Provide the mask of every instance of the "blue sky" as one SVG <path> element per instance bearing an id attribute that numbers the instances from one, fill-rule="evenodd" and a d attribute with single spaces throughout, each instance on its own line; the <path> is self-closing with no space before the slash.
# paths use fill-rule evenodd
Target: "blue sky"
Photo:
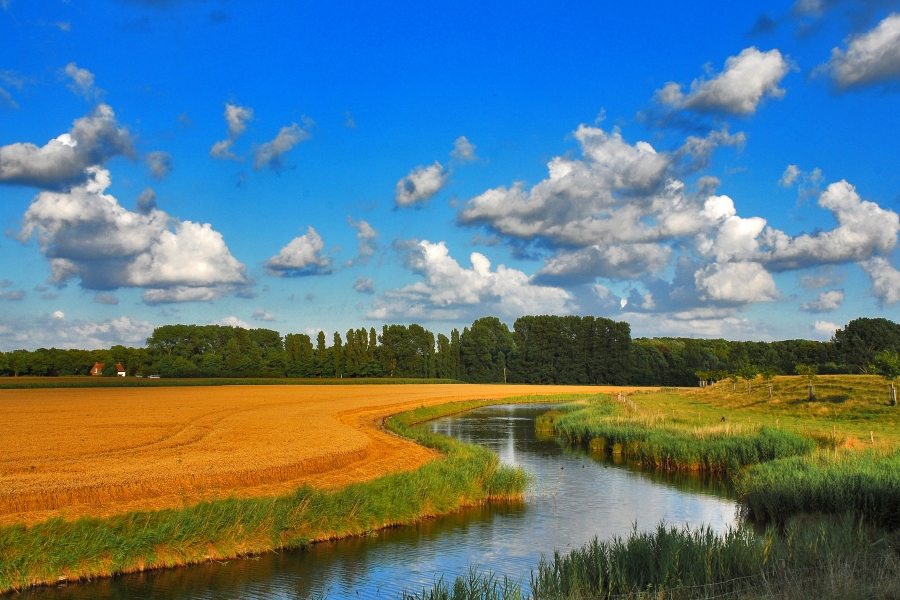
<path id="1" fill-rule="evenodd" d="M 139 346 L 155 326 L 171 323 L 221 323 L 308 333 L 415 321 L 441 333 L 491 314 L 510 324 L 522 314 L 593 314 L 630 322 L 634 336 L 673 335 L 743 339 L 828 339 L 835 328 L 861 315 L 897 319 L 900 302 L 900 167 L 900 0 L 748 2 L 726 8 L 714 2 L 656 3 L 482 3 L 294 3 L 185 0 L 0 0 L 0 265 L 0 348 Z"/>

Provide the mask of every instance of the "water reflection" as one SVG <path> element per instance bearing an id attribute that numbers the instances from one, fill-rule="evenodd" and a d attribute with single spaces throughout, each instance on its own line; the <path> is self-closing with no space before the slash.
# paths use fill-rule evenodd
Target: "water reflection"
<path id="1" fill-rule="evenodd" d="M 470 563 L 500 574 L 526 578 L 543 553 L 574 548 L 593 538 L 627 534 L 635 526 L 641 530 L 654 527 L 658 522 L 708 524 L 718 531 L 735 521 L 735 507 L 723 485 L 715 480 L 638 470 L 622 462 L 615 462 L 534 433 L 534 417 L 548 409 L 544 407 L 501 406 L 481 409 L 437 420 L 426 425 L 434 431 L 492 448 L 505 463 L 523 466 L 536 480 L 524 502 L 473 509 L 407 527 L 386 530 L 367 537 L 317 544 L 303 550 L 128 576 L 84 584 L 34 590 L 22 595 L 27 598 L 216 599 L 236 598 L 301 599 L 323 594 L 330 598 L 397 598 L 402 589 L 416 589 L 432 584 L 439 575 L 451 578 L 464 573 Z"/>

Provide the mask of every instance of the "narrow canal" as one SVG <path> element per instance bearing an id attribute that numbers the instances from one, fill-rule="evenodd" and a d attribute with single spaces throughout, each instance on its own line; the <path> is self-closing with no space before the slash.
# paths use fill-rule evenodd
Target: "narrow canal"
<path id="1" fill-rule="evenodd" d="M 504 405 L 479 409 L 427 423 L 431 430 L 494 450 L 504 463 L 523 466 L 535 479 L 524 502 L 479 508 L 405 527 L 378 532 L 368 537 L 316 544 L 307 549 L 121 577 L 82 584 L 35 589 L 19 596 L 25 598 L 90 598 L 186 600 L 253 599 L 300 599 L 324 597 L 330 599 L 399 598 L 402 591 L 420 591 L 441 576 L 450 581 L 472 566 L 521 580 L 526 589 L 529 575 L 544 554 L 576 548 L 596 536 L 605 538 L 653 528 L 662 520 L 669 524 L 706 524 L 719 532 L 736 521 L 735 505 L 720 480 L 692 475 L 665 475 L 614 462 L 535 433 L 533 420 L 549 407 Z"/>

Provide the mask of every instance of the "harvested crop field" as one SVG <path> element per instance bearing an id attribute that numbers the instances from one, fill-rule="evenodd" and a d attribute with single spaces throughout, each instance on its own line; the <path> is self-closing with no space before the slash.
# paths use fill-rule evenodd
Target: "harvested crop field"
<path id="1" fill-rule="evenodd" d="M 0 524 L 42 521 L 49 517 L 105 516 L 132 510 L 177 507 L 214 497 L 276 495 L 306 483 L 317 487 L 332 488 L 394 472 L 414 469 L 435 457 L 435 452 L 384 431 L 380 426 L 385 416 L 424 405 L 528 395 L 608 392 L 612 389 L 574 386 L 456 385 L 252 386 L 145 388 L 0 390 Z"/>

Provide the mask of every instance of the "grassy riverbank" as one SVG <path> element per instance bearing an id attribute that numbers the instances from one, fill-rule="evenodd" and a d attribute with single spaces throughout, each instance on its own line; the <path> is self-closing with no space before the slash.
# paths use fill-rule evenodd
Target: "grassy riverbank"
<path id="1" fill-rule="evenodd" d="M 0 593 L 63 580 L 77 580 L 220 559 L 306 545 L 315 541 L 357 535 L 381 528 L 410 523 L 495 499 L 507 500 L 522 497 L 529 480 L 523 470 L 500 465 L 497 456 L 485 448 L 466 444 L 414 427 L 416 423 L 479 406 L 502 403 L 509 400 L 494 400 L 427 407 L 391 417 L 386 424 L 394 431 L 442 452 L 445 456 L 411 472 L 397 473 L 332 491 L 320 491 L 306 486 L 289 495 L 270 498 L 213 500 L 180 509 L 128 513 L 104 519 L 90 518 L 68 521 L 58 518 L 30 526 L 17 525 L 0 528 Z"/>
<path id="2" fill-rule="evenodd" d="M 842 451 L 844 452 L 820 451 L 808 456 L 791 458 L 758 465 L 738 474 L 735 480 L 738 497 L 750 517 L 761 522 L 781 522 L 798 514 L 815 513 L 838 515 L 849 513 L 859 516 L 869 522 L 891 530 L 900 529 L 900 450 L 880 450 Z"/>
<path id="3" fill-rule="evenodd" d="M 705 527 L 696 528 L 659 526 L 654 530 L 601 541 L 596 539 L 578 549 L 543 558 L 530 577 L 531 598 L 545 600 L 582 600 L 588 598 L 627 598 L 651 600 L 692 598 L 795 599 L 823 600 L 857 598 L 893 599 L 900 588 L 900 563 L 896 551 L 900 536 L 863 525 L 851 518 L 793 519 L 781 531 L 771 527 L 760 533 L 745 527 L 735 527 L 719 535 Z M 451 583 L 440 580 L 432 587 L 414 595 L 417 600 L 509 600 L 523 597 L 523 579 L 498 578 L 491 574 L 473 571 Z"/>
<path id="4" fill-rule="evenodd" d="M 734 472 L 745 466 L 808 453 L 816 446 L 812 439 L 787 430 L 758 425 L 724 422 L 709 424 L 682 421 L 640 411 L 631 405 L 613 400 L 612 396 L 602 395 L 591 398 L 586 406 L 571 406 L 568 411 L 548 415 L 536 425 L 539 431 L 551 429 L 572 443 L 589 444 L 592 450 L 622 455 L 642 465 L 673 470 L 700 470 L 712 472 Z"/>

